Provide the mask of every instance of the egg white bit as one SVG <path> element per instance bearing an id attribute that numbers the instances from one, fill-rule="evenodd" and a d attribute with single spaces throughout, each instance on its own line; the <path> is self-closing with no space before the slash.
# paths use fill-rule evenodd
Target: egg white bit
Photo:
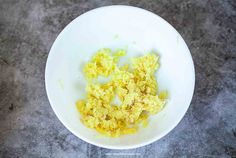
<path id="1" fill-rule="evenodd" d="M 113 100 L 112 104 L 114 104 L 118 106 L 122 104 L 122 103 L 118 96 L 116 94 Z"/>

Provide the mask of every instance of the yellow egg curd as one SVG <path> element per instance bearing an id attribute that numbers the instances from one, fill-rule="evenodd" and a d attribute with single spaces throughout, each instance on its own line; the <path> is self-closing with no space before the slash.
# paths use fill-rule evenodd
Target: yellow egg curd
<path id="1" fill-rule="evenodd" d="M 118 64 L 119 58 L 125 55 L 126 51 L 121 49 L 114 52 L 107 48 L 98 50 L 89 62 L 84 66 L 84 72 L 88 82 L 86 90 L 87 94 L 87 99 L 76 101 L 76 106 L 81 115 L 81 120 L 87 127 L 95 129 L 102 134 L 113 137 L 118 137 L 125 134 L 131 134 L 137 132 L 137 131 L 141 123 L 144 127 L 148 125 L 148 121 L 147 120 L 149 115 L 158 113 L 165 105 L 167 96 L 167 92 L 165 91 L 158 93 L 158 85 L 155 76 L 155 72 L 159 67 L 159 58 L 157 54 L 153 53 L 149 53 L 143 56 L 131 59 L 131 64 L 126 64 L 119 67 Z M 109 77 L 109 81 L 105 83 L 98 83 L 98 76 L 105 77 Z M 114 103 L 114 99 L 117 95 L 121 103 L 118 105 Z"/>

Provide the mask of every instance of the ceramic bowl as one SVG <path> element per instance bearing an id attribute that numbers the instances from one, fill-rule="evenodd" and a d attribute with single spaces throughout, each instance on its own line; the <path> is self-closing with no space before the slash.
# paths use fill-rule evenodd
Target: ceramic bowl
<path id="1" fill-rule="evenodd" d="M 66 26 L 56 39 L 51 49 L 46 63 L 45 80 L 47 94 L 52 108 L 58 118 L 66 128 L 79 138 L 87 142 L 101 147 L 113 149 L 129 149 L 143 146 L 158 140 L 171 131 L 181 120 L 185 114 L 190 104 L 193 95 L 195 80 L 194 66 L 190 52 L 186 44 L 180 34 L 166 21 L 157 15 L 143 9 L 129 6 L 107 6 L 89 11 L 79 16 Z M 149 125 L 145 128 L 140 128 L 136 134 L 122 136 L 118 138 L 112 138 L 101 136 L 98 132 L 83 125 L 80 120 L 80 114 L 76 109 L 75 102 L 79 99 L 85 98 L 86 94 L 85 90 L 86 82 L 83 72 L 83 65 L 88 62 L 97 50 L 106 47 L 110 48 L 113 50 L 120 48 L 127 48 L 127 55 L 121 61 L 121 63 L 126 61 L 131 57 L 139 56 L 151 51 L 157 51 L 160 56 L 160 67 L 156 73 L 156 77 L 159 85 L 159 90 L 168 90 L 169 94 L 169 98 L 168 102 L 163 110 L 157 114 L 150 117 Z"/>

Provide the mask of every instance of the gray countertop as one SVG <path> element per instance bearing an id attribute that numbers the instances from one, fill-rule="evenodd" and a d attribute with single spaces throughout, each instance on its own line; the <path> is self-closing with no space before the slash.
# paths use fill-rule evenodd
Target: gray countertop
<path id="1" fill-rule="evenodd" d="M 157 157 L 236 157 L 236 0 L 230 0 L 82 0 L 78 1 L 74 0 L 0 0 L 0 157 L 96 157 L 100 158 L 109 157 L 144 157 L 148 158 Z M 177 29 L 183 37 L 190 49 L 194 61 L 196 73 L 196 84 L 195 91 L 191 105 L 182 121 L 168 135 L 156 142 L 144 147 L 130 150 L 112 150 L 100 148 L 89 144 L 81 140 L 69 132 L 59 121 L 49 105 L 44 86 L 44 70 L 49 50 L 58 34 L 70 21 L 88 10 L 102 6 L 120 4 L 136 6 L 152 11 L 165 19 Z"/>

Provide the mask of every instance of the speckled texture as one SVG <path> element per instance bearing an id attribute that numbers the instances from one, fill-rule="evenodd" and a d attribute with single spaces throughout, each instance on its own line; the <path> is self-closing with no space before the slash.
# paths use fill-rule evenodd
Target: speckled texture
<path id="1" fill-rule="evenodd" d="M 0 157 L 96 157 L 100 158 L 107 157 L 144 157 L 148 158 L 157 157 L 236 157 L 236 0 L 230 0 L 125 0 L 56 0 L 0 0 Z M 70 21 L 86 11 L 98 7 L 113 4 L 121 4 L 137 6 L 151 11 L 163 17 L 175 27 L 181 34 L 190 48 L 195 65 L 196 73 L 196 84 L 195 93 L 189 110 L 178 126 L 166 136 L 153 144 L 133 150 L 109 150 L 90 145 L 74 136 L 59 122 L 49 104 L 44 87 L 44 69 L 49 50 L 57 35 Z"/>

